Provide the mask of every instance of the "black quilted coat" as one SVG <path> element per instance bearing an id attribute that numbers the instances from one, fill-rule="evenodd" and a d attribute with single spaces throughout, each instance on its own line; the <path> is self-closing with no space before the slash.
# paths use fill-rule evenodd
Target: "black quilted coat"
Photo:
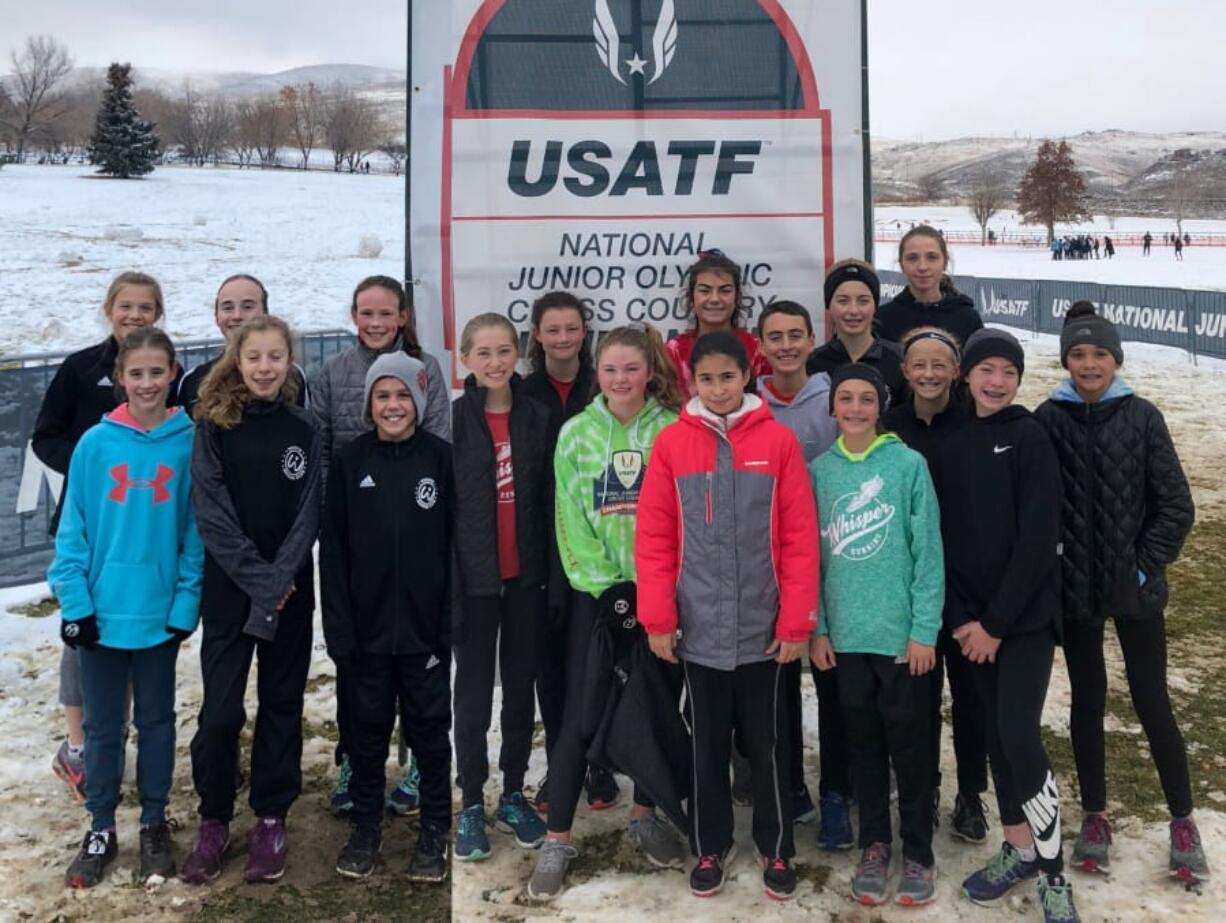
<path id="1" fill-rule="evenodd" d="M 1065 381 L 1035 413 L 1048 431 L 1060 460 L 1063 489 L 1063 599 L 1065 620 L 1099 624 L 1108 618 L 1137 619 L 1161 616 L 1168 599 L 1166 567 L 1176 559 L 1195 518 L 1189 486 L 1161 413 L 1117 378 L 1105 397 L 1092 405 L 1082 402 L 1070 382 Z"/>

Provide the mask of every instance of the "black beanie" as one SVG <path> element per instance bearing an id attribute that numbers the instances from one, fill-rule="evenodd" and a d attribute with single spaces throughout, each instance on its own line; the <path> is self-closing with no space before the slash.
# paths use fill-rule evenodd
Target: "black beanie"
<path id="1" fill-rule="evenodd" d="M 889 396 L 887 387 L 879 371 L 874 366 L 859 362 L 853 362 L 841 366 L 829 373 L 831 381 L 829 395 L 830 413 L 834 412 L 835 394 L 839 385 L 846 381 L 856 379 L 865 381 L 872 385 L 877 393 L 879 404 L 879 414 L 883 417 L 889 406 Z"/>
<path id="2" fill-rule="evenodd" d="M 868 287 L 872 296 L 875 308 L 880 305 L 880 283 L 876 274 L 870 267 L 856 263 L 848 263 L 832 269 L 826 277 L 824 284 L 824 292 L 825 302 L 828 307 L 839 286 L 848 281 L 860 281 Z"/>
<path id="3" fill-rule="evenodd" d="M 960 367 L 963 377 L 967 377 L 975 366 L 986 359 L 999 357 L 1004 358 L 1016 366 L 1019 374 L 1019 381 L 1024 371 L 1024 352 L 1018 340 L 1007 331 L 996 328 L 985 327 L 978 330 L 969 337 L 964 348 Z"/>
<path id="4" fill-rule="evenodd" d="M 1105 349 L 1110 352 L 1119 365 L 1123 365 L 1124 357 L 1121 340 L 1117 328 L 1109 319 L 1097 314 L 1093 304 L 1089 301 L 1079 300 L 1072 305 L 1066 315 L 1064 324 L 1060 337 L 1060 352 L 1062 365 L 1067 369 L 1069 352 L 1077 345 L 1087 344 Z"/>

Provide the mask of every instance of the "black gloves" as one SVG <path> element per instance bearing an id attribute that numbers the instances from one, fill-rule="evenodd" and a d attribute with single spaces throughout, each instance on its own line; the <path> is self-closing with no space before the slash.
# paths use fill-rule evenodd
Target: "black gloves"
<path id="1" fill-rule="evenodd" d="M 598 616 L 611 630 L 623 629 L 628 630 L 637 626 L 636 583 L 629 581 L 625 581 L 614 585 L 602 593 L 598 598 Z"/>
<path id="2" fill-rule="evenodd" d="M 177 644 L 181 644 L 190 638 L 192 632 L 186 630 L 181 628 L 171 626 L 167 626 L 166 631 L 172 636 L 172 640 Z"/>
<path id="3" fill-rule="evenodd" d="M 60 634 L 63 642 L 73 649 L 83 648 L 87 650 L 93 650 L 97 645 L 100 639 L 96 616 L 91 614 L 77 621 L 62 621 Z"/>

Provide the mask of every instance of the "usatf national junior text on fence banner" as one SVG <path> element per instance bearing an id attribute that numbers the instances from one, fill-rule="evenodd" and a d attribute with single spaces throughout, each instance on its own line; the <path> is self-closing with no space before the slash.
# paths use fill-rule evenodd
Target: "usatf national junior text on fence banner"
<path id="1" fill-rule="evenodd" d="M 451 348 L 469 317 L 497 310 L 526 331 L 531 302 L 548 290 L 567 289 L 582 297 L 598 330 L 639 319 L 655 323 L 666 335 L 685 326 L 681 274 L 703 249 L 719 248 L 744 267 L 749 324 L 771 299 L 794 298 L 821 319 L 821 278 L 836 258 L 863 255 L 865 220 L 861 102 L 860 1 L 850 0 L 454 0 L 436 3 L 414 4 L 412 66 L 413 97 L 410 234 L 419 313 L 441 313 L 443 340 Z"/>

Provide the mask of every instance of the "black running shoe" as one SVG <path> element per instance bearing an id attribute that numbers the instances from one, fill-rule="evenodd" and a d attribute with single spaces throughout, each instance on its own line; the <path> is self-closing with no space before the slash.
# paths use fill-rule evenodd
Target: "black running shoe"
<path id="1" fill-rule="evenodd" d="M 414 881 L 436 883 L 442 882 L 446 879 L 448 867 L 449 841 L 447 832 L 430 824 L 423 824 L 409 865 L 409 878 Z"/>
<path id="2" fill-rule="evenodd" d="M 980 797 L 976 795 L 957 794 L 952 817 L 952 835 L 971 843 L 984 843 L 987 838 L 988 824 Z"/>
<path id="3" fill-rule="evenodd" d="M 153 826 L 142 826 L 139 839 L 140 851 L 140 880 L 148 885 L 156 879 L 165 880 L 175 876 L 176 868 L 173 854 L 170 827 L 164 822 Z"/>
<path id="4" fill-rule="evenodd" d="M 736 851 L 735 842 L 721 854 L 711 854 L 700 856 L 690 876 L 690 885 L 692 894 L 698 897 L 709 897 L 717 895 L 721 890 L 726 879 L 727 869 L 735 857 Z"/>
<path id="5" fill-rule="evenodd" d="M 761 861 L 763 865 L 763 881 L 765 892 L 768 897 L 781 901 L 790 900 L 794 894 L 797 884 L 797 873 L 789 860 L 780 857 L 770 858 L 763 857 Z"/>
<path id="6" fill-rule="evenodd" d="M 85 835 L 80 850 L 68 868 L 66 875 L 66 886 L 73 888 L 89 888 L 99 883 L 104 876 L 106 868 L 113 862 L 117 854 L 117 839 L 114 830 L 106 831 L 90 831 Z"/>
<path id="7" fill-rule="evenodd" d="M 586 796 L 589 807 L 593 810 L 603 810 L 616 804 L 620 797 L 620 790 L 617 782 L 613 774 L 602 767 L 592 764 L 589 769 L 586 781 Z"/>
<path id="8" fill-rule="evenodd" d="M 369 825 L 353 825 L 347 842 L 337 859 L 336 870 L 341 876 L 351 878 L 367 878 L 373 871 L 377 855 L 381 848 L 381 832 L 379 826 Z"/>

